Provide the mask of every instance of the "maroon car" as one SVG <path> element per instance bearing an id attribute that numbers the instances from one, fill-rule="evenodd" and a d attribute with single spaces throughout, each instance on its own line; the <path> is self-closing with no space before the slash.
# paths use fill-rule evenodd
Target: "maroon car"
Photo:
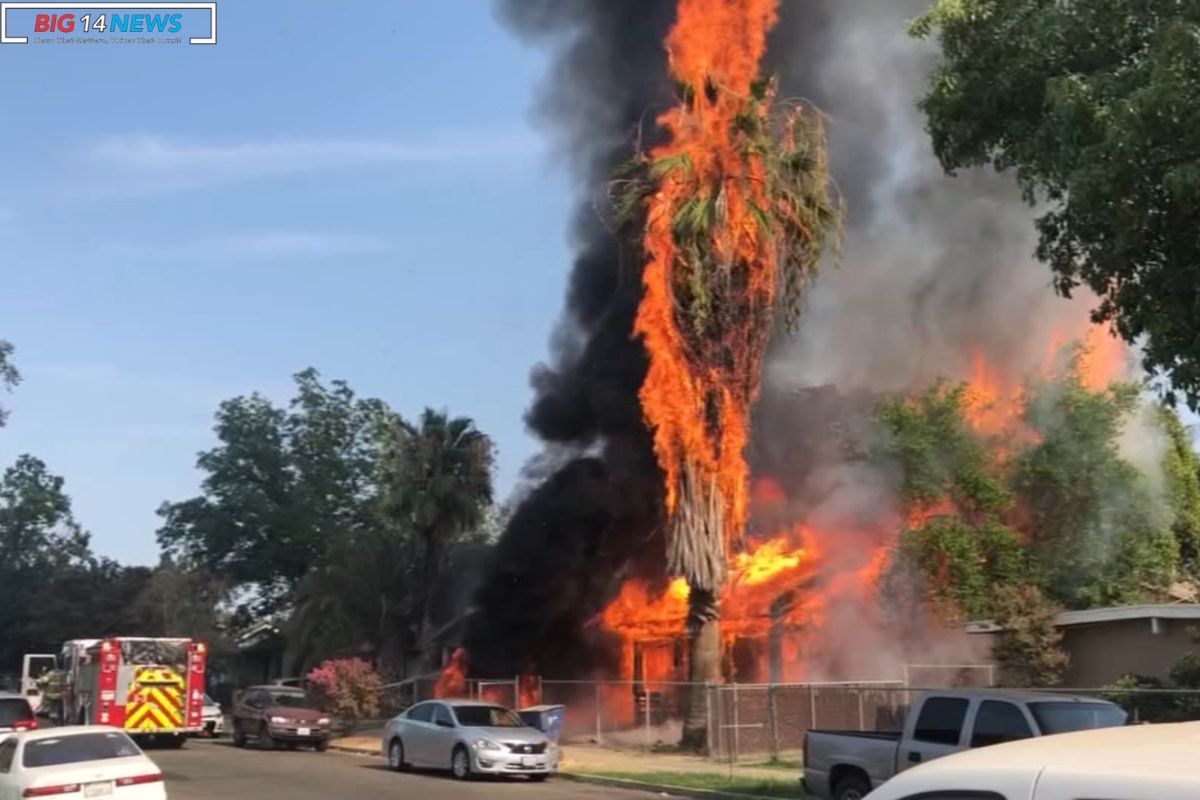
<path id="1" fill-rule="evenodd" d="M 245 689 L 235 701 L 232 724 L 232 738 L 235 746 L 244 748 L 251 737 L 261 747 L 272 749 L 282 747 L 310 746 L 319 751 L 327 750 L 330 734 L 331 719 L 327 713 L 322 712 L 303 689 L 280 686 L 256 686 Z"/>

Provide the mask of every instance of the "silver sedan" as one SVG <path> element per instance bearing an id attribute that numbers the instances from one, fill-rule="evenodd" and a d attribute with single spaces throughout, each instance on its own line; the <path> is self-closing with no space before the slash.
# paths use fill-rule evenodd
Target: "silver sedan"
<path id="1" fill-rule="evenodd" d="M 399 771 L 412 767 L 450 770 L 457 779 L 465 780 L 476 774 L 503 775 L 525 775 L 536 781 L 544 780 L 558 768 L 558 748 L 540 731 L 528 726 L 516 715 L 503 707 L 485 702 L 462 700 L 439 700 L 416 704 L 388 722 L 381 740 L 382 751 L 391 769 Z"/>

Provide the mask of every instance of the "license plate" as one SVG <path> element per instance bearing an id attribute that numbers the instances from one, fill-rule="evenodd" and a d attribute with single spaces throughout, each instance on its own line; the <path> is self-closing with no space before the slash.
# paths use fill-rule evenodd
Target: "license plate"
<path id="1" fill-rule="evenodd" d="M 113 784 L 110 782 L 99 782 L 97 783 L 89 783 L 84 786 L 84 798 L 105 797 L 113 795 Z"/>
<path id="2" fill-rule="evenodd" d="M 527 757 L 522 757 L 520 762 L 522 767 L 533 767 L 537 761 L 534 758 L 526 756 Z"/>
<path id="3" fill-rule="evenodd" d="M 299 728 L 296 733 L 300 736 L 308 736 L 312 733 L 310 728 Z"/>

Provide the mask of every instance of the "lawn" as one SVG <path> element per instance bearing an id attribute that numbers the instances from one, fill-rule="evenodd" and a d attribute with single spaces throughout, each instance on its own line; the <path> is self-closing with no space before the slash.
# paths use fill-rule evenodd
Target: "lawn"
<path id="1" fill-rule="evenodd" d="M 756 778 L 741 778 L 734 774 L 732 781 L 728 775 L 709 773 L 671 772 L 619 772 L 606 771 L 587 773 L 602 777 L 617 778 L 665 786 L 693 789 L 704 789 L 771 798 L 810 798 L 802 789 L 798 777 L 793 780 L 764 780 Z"/>
<path id="2" fill-rule="evenodd" d="M 782 758 L 778 759 L 740 765 L 741 766 L 763 769 L 776 769 L 795 773 L 799 774 L 803 766 L 802 761 L 798 758 L 792 759 Z"/>

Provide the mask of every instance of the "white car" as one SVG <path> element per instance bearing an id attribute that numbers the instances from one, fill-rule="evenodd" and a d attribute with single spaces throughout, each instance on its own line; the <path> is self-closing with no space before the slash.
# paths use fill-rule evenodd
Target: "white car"
<path id="1" fill-rule="evenodd" d="M 103 798 L 107 800 L 166 800 L 167 796 L 162 772 L 124 732 L 108 727 L 92 725 L 39 730 L 10 735 L 0 741 L 0 800 L 16 800 L 45 797 L 66 800 Z"/>
<path id="2" fill-rule="evenodd" d="M 984 747 L 948 756 L 905 771 L 868 795 L 869 800 L 924 800 L 929 797 L 947 800 L 1078 800 L 1085 798 L 1112 800 L 1195 800 L 1200 794 L 1200 722 L 1120 727 L 1061 734 Z"/>
<path id="3" fill-rule="evenodd" d="M 475 775 L 524 775 L 535 781 L 543 781 L 557 769 L 559 756 L 557 747 L 544 733 L 527 725 L 513 712 L 492 703 L 464 700 L 442 700 L 418 703 L 388 723 L 382 735 L 381 748 L 390 768 L 397 771 L 412 767 L 450 770 L 456 779 L 465 780 Z"/>
<path id="4" fill-rule="evenodd" d="M 202 716 L 202 723 L 205 735 L 211 737 L 220 737 L 224 732 L 224 713 L 219 704 L 206 693 L 203 697 Z"/>

